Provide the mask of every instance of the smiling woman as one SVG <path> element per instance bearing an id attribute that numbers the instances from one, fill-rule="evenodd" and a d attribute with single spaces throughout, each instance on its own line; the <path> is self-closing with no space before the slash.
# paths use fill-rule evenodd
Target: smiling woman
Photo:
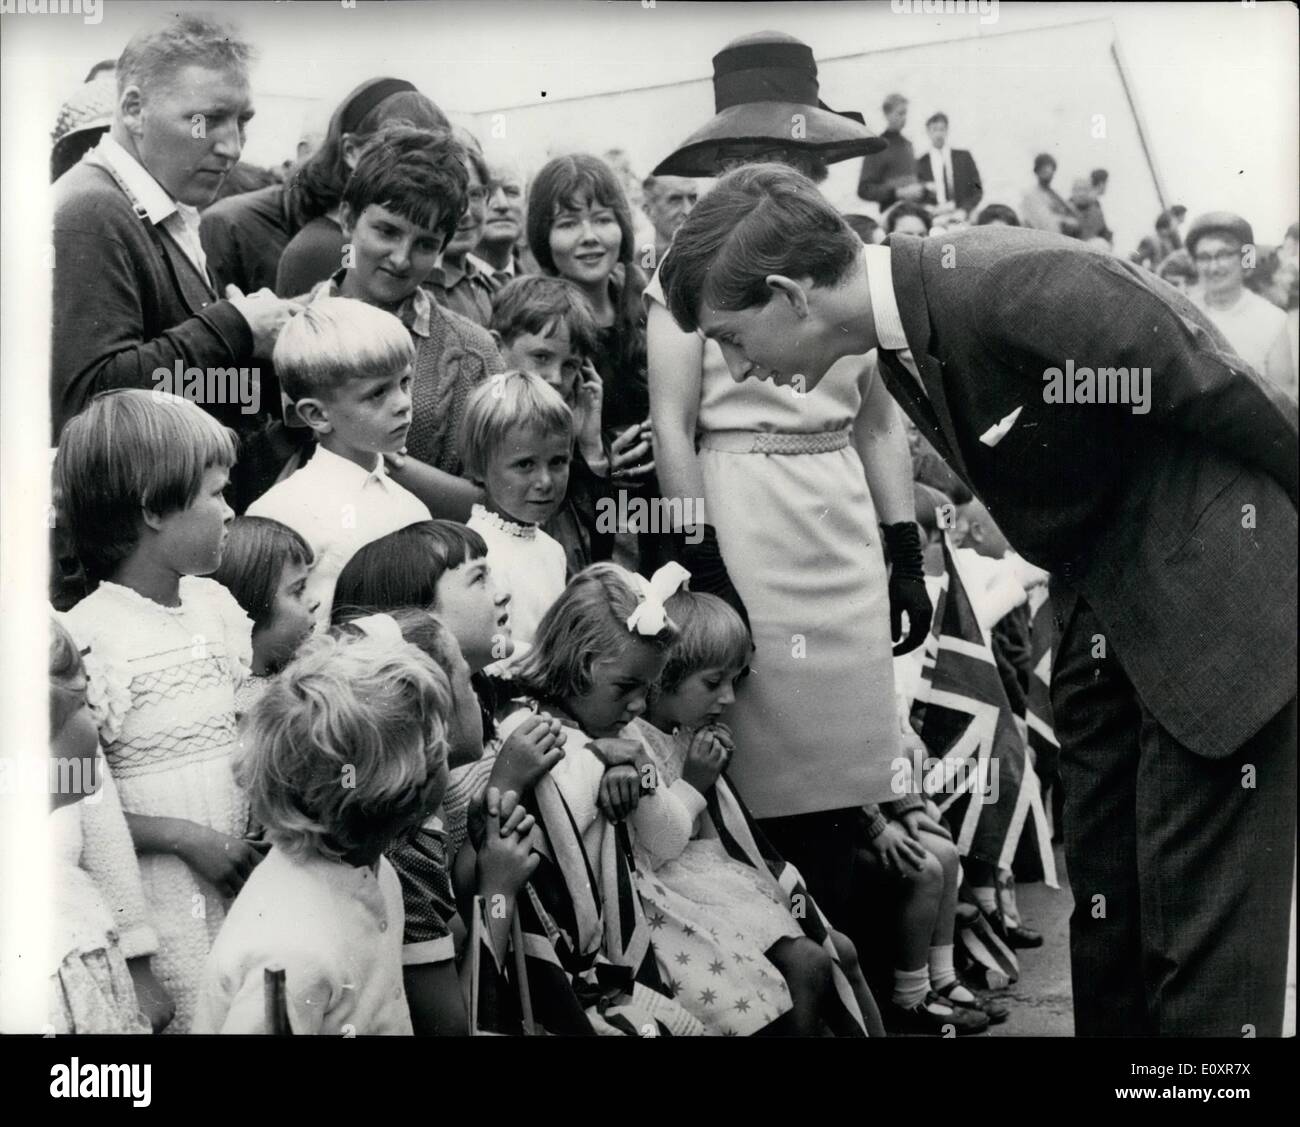
<path id="1" fill-rule="evenodd" d="M 292 234 L 280 257 L 275 280 L 275 291 L 285 297 L 303 293 L 338 269 L 345 240 L 338 222 L 338 210 L 345 184 L 356 165 L 364 143 L 387 122 L 398 121 L 426 129 L 448 129 L 449 121 L 438 107 L 406 80 L 384 77 L 367 80 L 351 92 L 334 111 L 323 144 L 298 171 L 283 193 L 287 225 L 286 236 Z"/>
<path id="2" fill-rule="evenodd" d="M 345 189 L 338 213 L 350 248 L 346 266 L 312 290 L 311 300 L 338 295 L 361 301 L 395 314 L 408 330 L 416 350 L 411 386 L 411 416 L 405 451 L 411 458 L 393 469 L 396 480 L 418 494 L 437 515 L 464 519 L 477 492 L 458 477 L 462 468 L 456 439 L 471 390 L 489 375 L 501 371 L 502 364 L 490 335 L 476 324 L 439 304 L 424 286 L 436 268 L 439 251 L 456 234 L 467 207 L 469 186 L 466 149 L 446 130 L 427 130 L 396 122 L 384 126 L 361 151 Z"/>

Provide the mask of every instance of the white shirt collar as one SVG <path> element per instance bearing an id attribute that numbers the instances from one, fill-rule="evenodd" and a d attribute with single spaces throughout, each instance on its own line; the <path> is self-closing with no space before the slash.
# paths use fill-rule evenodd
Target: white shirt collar
<path id="1" fill-rule="evenodd" d="M 151 223 L 158 225 L 170 216 L 181 211 L 180 206 L 138 160 L 108 133 L 101 138 L 96 153 L 111 166 L 126 184 L 139 206 L 143 208 Z"/>
<path id="2" fill-rule="evenodd" d="M 876 333 L 879 349 L 897 351 L 910 349 L 903 326 L 892 281 L 892 253 L 889 247 L 882 245 L 867 245 L 863 250 Z"/>
<path id="3" fill-rule="evenodd" d="M 388 479 L 384 460 L 381 454 L 376 454 L 376 467 L 369 472 L 356 463 L 333 452 L 318 444 L 308 464 L 317 476 L 323 475 L 337 482 L 340 487 L 364 487 L 373 481 L 386 489 L 388 485 Z"/>

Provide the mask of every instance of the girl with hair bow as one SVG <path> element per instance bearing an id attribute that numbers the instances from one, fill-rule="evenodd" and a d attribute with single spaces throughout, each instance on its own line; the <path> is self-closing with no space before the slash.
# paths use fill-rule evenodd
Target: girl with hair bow
<path id="1" fill-rule="evenodd" d="M 664 605 L 690 576 L 679 564 L 669 563 L 648 580 L 612 564 L 595 564 L 578 575 L 541 620 L 532 649 L 515 670 L 515 679 L 532 701 L 565 724 L 565 755 L 527 798 L 547 838 L 544 853 L 563 869 L 578 928 L 599 951 L 600 959 L 627 968 L 652 1012 L 660 1012 L 669 1000 L 691 1019 L 689 1031 L 717 1035 L 751 1035 L 770 1026 L 792 1010 L 792 988 L 765 952 L 783 938 L 803 935 L 787 912 L 780 927 L 753 930 L 707 897 L 686 898 L 656 879 L 655 870 L 683 853 L 705 800 L 685 778 L 660 786 L 652 757 L 606 766 L 600 742 L 631 734 L 679 632 Z M 502 722 L 503 733 L 528 712 L 521 710 Z M 575 829 L 582 849 L 569 840 Z"/>

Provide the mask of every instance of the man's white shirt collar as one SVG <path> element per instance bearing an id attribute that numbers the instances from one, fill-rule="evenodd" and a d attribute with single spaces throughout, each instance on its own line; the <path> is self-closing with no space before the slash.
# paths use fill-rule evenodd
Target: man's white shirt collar
<path id="1" fill-rule="evenodd" d="M 164 226 L 174 235 L 186 254 L 202 274 L 206 275 L 206 258 L 199 239 L 200 214 L 197 208 L 176 201 L 136 158 L 107 132 L 101 139 L 96 151 L 113 169 L 127 186 L 137 206 L 143 209 L 148 220 L 156 226 Z M 166 222 L 174 217 L 172 224 Z"/>
<path id="2" fill-rule="evenodd" d="M 896 299 L 892 278 L 892 253 L 889 247 L 882 245 L 866 245 L 863 249 L 878 345 L 882 349 L 893 351 L 908 349 L 908 345 Z"/>
<path id="3" fill-rule="evenodd" d="M 98 155 L 109 163 L 129 188 L 139 206 L 143 208 L 150 222 L 157 225 L 179 210 L 178 204 L 136 158 L 109 134 L 105 134 L 100 141 L 97 149 Z"/>
<path id="4" fill-rule="evenodd" d="M 878 346 L 880 350 L 896 352 L 900 360 L 916 379 L 919 387 L 924 391 L 920 375 L 907 340 L 898 306 L 892 278 L 892 250 L 886 245 L 866 245 L 863 251 Z"/>

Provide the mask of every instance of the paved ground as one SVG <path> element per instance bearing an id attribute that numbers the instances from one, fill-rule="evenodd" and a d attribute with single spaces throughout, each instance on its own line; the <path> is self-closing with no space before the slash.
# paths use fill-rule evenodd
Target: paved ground
<path id="1" fill-rule="evenodd" d="M 1045 939 L 1042 948 L 1018 951 L 1021 979 L 1001 995 L 1012 1008 L 1007 1022 L 990 1030 L 992 1036 L 1073 1037 L 1073 1024 L 1068 942 L 1068 923 L 1073 904 L 1062 849 L 1058 844 L 1055 851 L 1060 890 L 1053 890 L 1042 884 L 1018 886 L 1017 901 L 1024 924 L 1041 932 Z"/>

